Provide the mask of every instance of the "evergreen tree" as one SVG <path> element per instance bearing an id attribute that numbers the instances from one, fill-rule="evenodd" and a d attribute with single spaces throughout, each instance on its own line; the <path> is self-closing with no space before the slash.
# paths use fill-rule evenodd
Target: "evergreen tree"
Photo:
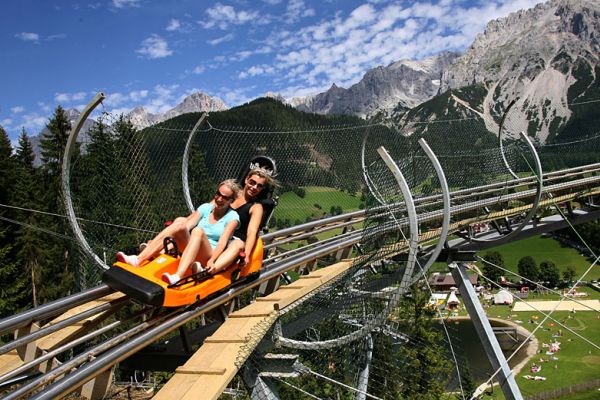
<path id="1" fill-rule="evenodd" d="M 27 281 L 25 295 L 32 298 L 28 306 L 38 306 L 37 288 L 40 284 L 41 272 L 42 267 L 49 267 L 46 251 L 46 241 L 40 232 L 32 228 L 39 225 L 39 216 L 32 211 L 41 208 L 41 197 L 40 187 L 41 177 L 38 169 L 33 166 L 35 157 L 31 142 L 24 129 L 19 137 L 19 144 L 16 150 L 17 172 L 18 177 L 11 201 L 22 209 L 16 212 L 16 219 L 24 223 L 15 234 L 16 253 L 23 279 Z"/>
<path id="2" fill-rule="evenodd" d="M 539 270 L 535 261 L 531 256 L 525 256 L 520 259 L 518 263 L 518 273 L 525 278 L 533 282 L 537 281 L 539 277 Z"/>
<path id="3" fill-rule="evenodd" d="M 499 278 L 503 275 L 503 271 L 495 266 L 504 268 L 505 266 L 504 260 L 502 256 L 499 252 L 495 251 L 490 251 L 485 254 L 483 258 L 488 263 L 483 263 L 483 272 L 487 278 L 494 282 L 498 282 Z"/>
<path id="4" fill-rule="evenodd" d="M 157 198 L 156 204 L 150 204 L 150 200 L 153 196 L 149 176 L 152 172 L 149 167 L 148 156 L 142 133 L 137 131 L 131 122 L 121 115 L 113 125 L 115 136 L 115 157 L 114 161 L 118 168 L 115 174 L 115 181 L 120 183 L 114 193 L 117 205 L 115 216 L 121 224 L 138 228 L 161 227 L 164 222 L 165 215 L 157 215 L 151 211 L 153 207 L 158 207 L 161 203 L 161 199 Z M 120 235 L 117 239 L 120 248 L 134 247 L 147 238 L 145 233 L 134 232 Z M 154 192 L 160 192 L 154 188 Z"/>
<path id="5" fill-rule="evenodd" d="M 428 400 L 436 400 L 442 398 L 445 392 L 445 386 L 450 376 L 452 365 L 447 359 L 446 350 L 442 345 L 443 341 L 442 334 L 433 327 L 435 311 L 427 306 L 429 299 L 429 292 L 416 284 L 410 294 L 403 298 L 400 304 L 398 318 L 402 319 L 405 334 L 410 338 L 410 342 L 398 347 L 396 360 L 404 360 L 404 365 L 398 365 L 397 370 L 390 371 L 388 375 L 390 388 L 382 388 L 381 393 L 374 387 L 373 394 L 388 398 Z"/>
<path id="6" fill-rule="evenodd" d="M 13 314 L 21 308 L 24 295 L 24 281 L 21 277 L 21 273 L 18 264 L 11 254 L 13 247 L 8 244 L 0 246 L 0 318 L 4 318 Z M 8 229 L 0 225 L 0 242 L 5 242 Z"/>
<path id="7" fill-rule="evenodd" d="M 5 317 L 15 312 L 21 307 L 24 290 L 18 264 L 14 252 L 14 233 L 17 227 L 9 221 L 3 220 L 0 224 L 0 317 Z M 11 202 L 11 196 L 14 186 L 17 181 L 14 168 L 16 164 L 15 160 L 12 154 L 12 147 L 8 135 L 4 129 L 0 125 L 0 188 L 0 204 L 8 206 Z M 4 207 L 0 207 L 0 218 L 14 220 L 14 210 Z"/>
<path id="8" fill-rule="evenodd" d="M 553 288 L 557 286 L 560 282 L 560 275 L 559 270 L 555 263 L 549 260 L 545 260 L 540 263 L 540 272 L 539 276 L 540 280 L 547 283 L 549 288 Z"/>
<path id="9" fill-rule="evenodd" d="M 15 181 L 14 170 L 15 161 L 12 155 L 12 146 L 9 138 L 4 128 L 0 126 L 0 189 L 0 204 L 8 204 L 10 193 Z"/>
<path id="10" fill-rule="evenodd" d="M 475 380 L 470 370 L 469 362 L 466 360 L 466 365 L 461 368 L 461 379 L 462 387 L 465 398 L 469 399 L 475 391 L 477 389 L 477 385 Z"/>
<path id="11" fill-rule="evenodd" d="M 50 212 L 65 216 L 65 211 L 61 193 L 61 172 L 62 160 L 70 130 L 70 123 L 67 115 L 62 107 L 58 106 L 53 116 L 48 123 L 40 141 L 44 189 L 43 194 L 44 210 Z M 52 282 L 52 284 L 40 286 L 39 295 L 42 301 L 52 300 L 69 294 L 73 289 L 73 271 L 76 264 L 74 242 L 65 239 L 51 238 L 46 237 L 47 249 L 46 253 L 48 264 L 47 268 L 41 268 L 41 282 Z M 71 235 L 71 231 L 65 218 L 57 217 L 47 217 L 44 222 L 48 225 L 48 229 L 63 237 Z"/>

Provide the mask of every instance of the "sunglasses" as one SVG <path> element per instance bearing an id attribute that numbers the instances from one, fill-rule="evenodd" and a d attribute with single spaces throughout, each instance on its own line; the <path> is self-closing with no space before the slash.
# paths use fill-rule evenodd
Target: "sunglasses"
<path id="1" fill-rule="evenodd" d="M 217 190 L 214 196 L 215 198 L 219 197 L 226 201 L 231 201 L 233 198 L 229 196 L 227 196 L 223 194 L 218 190 Z"/>
<path id="2" fill-rule="evenodd" d="M 250 186 L 255 186 L 259 189 L 263 189 L 265 186 L 264 184 L 256 182 L 254 179 L 250 178 L 247 181 L 247 185 Z"/>

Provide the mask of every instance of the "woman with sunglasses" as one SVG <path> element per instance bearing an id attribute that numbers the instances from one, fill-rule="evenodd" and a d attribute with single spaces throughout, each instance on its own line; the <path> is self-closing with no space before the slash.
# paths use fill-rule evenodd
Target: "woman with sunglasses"
<path id="1" fill-rule="evenodd" d="M 233 178 L 222 182 L 218 187 L 213 200 L 209 203 L 203 204 L 189 216 L 176 218 L 172 223 L 149 242 L 139 255 L 127 255 L 122 252 L 117 252 L 117 260 L 135 266 L 141 266 L 147 261 L 157 256 L 163 248 L 163 240 L 167 237 L 172 237 L 181 251 L 183 251 L 177 273 L 172 275 L 165 274 L 162 279 L 172 284 L 180 279 L 192 263 L 198 260 L 208 268 L 213 266 L 214 262 L 225 249 L 230 240 L 233 233 L 239 224 L 239 216 L 231 207 L 232 202 L 237 198 L 241 189 Z"/>
<path id="2" fill-rule="evenodd" d="M 263 207 L 259 200 L 264 199 L 276 182 L 271 176 L 271 171 L 264 168 L 256 168 L 249 171 L 244 181 L 244 186 L 238 196 L 231 204 L 231 208 L 237 212 L 240 218 L 240 225 L 234 233 L 233 240 L 212 266 L 206 266 L 206 271 L 212 274 L 219 272 L 235 262 L 242 251 L 245 253 L 244 262 L 248 263 L 258 235 L 263 216 Z"/>

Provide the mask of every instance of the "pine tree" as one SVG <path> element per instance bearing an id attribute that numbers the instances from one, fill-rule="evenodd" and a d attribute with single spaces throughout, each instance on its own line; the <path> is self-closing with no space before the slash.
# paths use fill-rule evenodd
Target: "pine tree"
<path id="1" fill-rule="evenodd" d="M 154 227 L 162 225 L 165 216 L 159 216 L 152 212 L 153 206 L 149 200 L 153 197 L 149 176 L 152 172 L 149 167 L 147 150 L 144 145 L 142 133 L 137 131 L 131 122 L 122 116 L 112 125 L 116 135 L 115 148 L 115 157 L 114 162 L 119 167 L 114 180 L 120 184 L 114 193 L 118 206 L 116 210 L 117 219 L 122 224 L 139 228 Z M 129 234 L 122 234 L 117 240 L 121 248 L 132 247 L 147 239 L 145 234 L 134 232 Z M 150 215 L 154 221 L 148 220 Z"/>
<path id="2" fill-rule="evenodd" d="M 388 371 L 386 384 L 387 388 L 373 389 L 373 394 L 388 398 L 431 400 L 442 398 L 445 392 L 445 385 L 449 378 L 452 366 L 447 359 L 446 349 L 442 346 L 444 342 L 441 333 L 433 328 L 435 311 L 427 306 L 429 298 L 429 292 L 415 283 L 410 294 L 405 295 L 400 304 L 396 318 L 402 322 L 403 331 L 411 341 L 397 348 L 397 352 L 391 356 L 397 360 L 403 360 L 403 364 L 399 364 Z M 388 345 L 387 351 L 395 347 Z"/>
<path id="3" fill-rule="evenodd" d="M 15 253 L 14 239 L 14 235 L 17 228 L 15 224 L 10 222 L 15 221 L 15 212 L 12 208 L 0 207 L 0 215 L 3 219 L 0 225 L 0 317 L 5 317 L 18 311 L 22 306 L 25 295 L 24 288 L 24 279 L 21 274 Z M 4 129 L 0 126 L 0 184 L 2 188 L 0 191 L 0 203 L 3 205 L 11 205 L 11 197 L 15 185 L 18 180 L 15 171 L 16 162 L 12 152 L 12 148 L 9 137 Z"/>
<path id="4" fill-rule="evenodd" d="M 13 314 L 21 309 L 24 296 L 24 289 L 25 283 L 20 271 L 18 263 L 14 259 L 12 255 L 13 246 L 7 244 L 0 247 L 0 319 Z M 0 242 L 6 242 L 6 233 L 10 230 L 0 225 Z"/>
<path id="5" fill-rule="evenodd" d="M 39 215 L 34 212 L 41 208 L 40 198 L 41 200 L 40 184 L 41 180 L 40 171 L 34 167 L 35 156 L 31 142 L 25 131 L 22 130 L 19 140 L 19 144 L 16 150 L 17 172 L 18 177 L 12 197 L 12 203 L 18 206 L 22 209 L 16 212 L 16 219 L 24 224 L 15 233 L 16 253 L 24 281 L 27 281 L 25 295 L 31 298 L 29 305 L 34 307 L 39 304 L 37 293 L 37 288 L 40 284 L 41 267 L 47 267 L 46 243 L 42 233 L 34 228 L 39 225 Z"/>
<path id="6" fill-rule="evenodd" d="M 43 200 L 46 211 L 65 216 L 65 211 L 61 193 L 61 172 L 62 160 L 70 130 L 70 125 L 67 114 L 62 107 L 58 106 L 49 122 L 40 142 L 41 151 L 44 191 Z M 53 283 L 49 285 L 40 286 L 39 295 L 43 301 L 52 300 L 69 294 L 73 289 L 73 270 L 76 263 L 74 247 L 74 242 L 66 239 L 46 238 L 48 252 L 46 253 L 48 258 L 49 266 L 41 269 L 41 281 Z M 48 229 L 54 232 L 59 236 L 66 237 L 71 235 L 71 231 L 65 218 L 56 217 L 54 218 L 46 218 Z"/>
<path id="7" fill-rule="evenodd" d="M 15 161 L 12 155 L 12 148 L 9 137 L 4 128 L 0 126 L 0 189 L 0 204 L 8 204 L 11 189 L 15 182 L 14 169 Z"/>

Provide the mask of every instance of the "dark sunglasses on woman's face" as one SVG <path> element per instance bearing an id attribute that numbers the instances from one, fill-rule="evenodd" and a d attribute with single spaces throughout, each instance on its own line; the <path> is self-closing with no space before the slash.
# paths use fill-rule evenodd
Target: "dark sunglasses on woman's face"
<path id="1" fill-rule="evenodd" d="M 265 186 L 264 184 L 256 182 L 254 179 L 250 178 L 247 181 L 248 186 L 255 186 L 259 189 L 263 189 Z"/>
<path id="2" fill-rule="evenodd" d="M 232 197 L 224 195 L 218 190 L 217 190 L 214 197 L 216 197 L 214 198 L 220 197 L 224 200 L 227 201 L 231 201 L 232 199 Z"/>

